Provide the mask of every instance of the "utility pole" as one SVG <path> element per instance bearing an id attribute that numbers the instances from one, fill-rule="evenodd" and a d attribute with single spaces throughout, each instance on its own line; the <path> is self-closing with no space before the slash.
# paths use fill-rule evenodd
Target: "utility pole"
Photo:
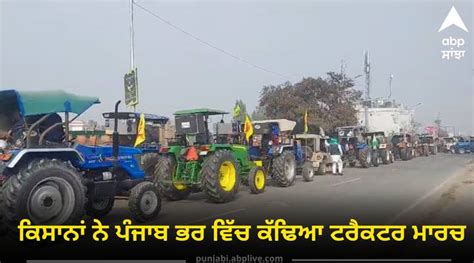
<path id="1" fill-rule="evenodd" d="M 135 80 L 137 80 L 137 73 L 135 68 L 134 53 L 134 27 L 133 14 L 134 0 L 130 0 L 130 72 L 134 72 L 135 76 Z M 136 87 L 137 91 L 136 90 L 137 100 L 138 102 L 138 87 Z M 136 104 L 133 105 L 134 112 L 136 112 Z"/>
<path id="2" fill-rule="evenodd" d="M 391 99 L 392 91 L 392 81 L 394 76 L 395 75 L 391 74 L 389 76 L 389 92 L 388 101 L 392 100 Z"/>
<path id="3" fill-rule="evenodd" d="M 369 52 L 367 51 L 365 52 L 364 69 L 366 80 L 366 99 L 364 104 L 365 122 L 365 126 L 368 131 L 369 129 L 369 104 L 371 107 L 370 87 L 370 61 Z"/>
<path id="4" fill-rule="evenodd" d="M 438 112 L 437 117 L 435 121 L 435 123 L 437 127 L 437 136 L 439 136 L 439 134 L 441 127 L 441 123 L 440 112 Z"/>
<path id="5" fill-rule="evenodd" d="M 133 14 L 133 0 L 130 0 L 130 71 L 134 70 L 135 69 L 134 62 L 134 33 Z"/>

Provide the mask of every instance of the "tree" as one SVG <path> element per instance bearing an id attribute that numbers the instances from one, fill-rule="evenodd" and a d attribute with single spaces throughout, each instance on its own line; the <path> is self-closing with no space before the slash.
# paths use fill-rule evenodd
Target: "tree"
<path id="1" fill-rule="evenodd" d="M 251 116 L 252 120 L 263 120 L 267 119 L 264 108 L 260 106 L 257 106 L 253 112 L 252 112 Z"/>
<path id="2" fill-rule="evenodd" d="M 355 125 L 357 121 L 355 105 L 362 98 L 362 93 L 353 89 L 354 84 L 352 79 L 348 78 L 343 74 L 328 71 L 326 79 L 320 77 L 316 78 L 308 77 L 295 84 L 288 82 L 278 85 L 264 86 L 260 95 L 259 106 L 268 118 L 284 118 L 301 122 L 305 111 L 308 110 L 308 124 L 310 132 L 318 131 L 320 126 L 327 130 L 332 130 L 337 126 Z"/>

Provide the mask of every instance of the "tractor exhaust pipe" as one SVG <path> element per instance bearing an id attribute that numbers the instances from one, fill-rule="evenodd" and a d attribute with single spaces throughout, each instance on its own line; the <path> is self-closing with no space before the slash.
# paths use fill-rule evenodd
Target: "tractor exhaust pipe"
<path id="1" fill-rule="evenodd" d="M 119 142 L 118 123 L 118 109 L 121 102 L 121 100 L 118 100 L 115 105 L 114 124 L 114 128 L 112 140 L 113 157 L 117 160 L 119 155 Z"/>

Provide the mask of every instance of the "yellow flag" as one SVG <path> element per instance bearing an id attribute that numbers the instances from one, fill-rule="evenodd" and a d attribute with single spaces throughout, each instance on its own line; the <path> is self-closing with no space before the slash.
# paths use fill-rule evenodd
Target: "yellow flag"
<path id="1" fill-rule="evenodd" d="M 135 147 L 136 147 L 141 144 L 146 140 L 145 129 L 145 115 L 142 113 L 140 116 L 140 117 L 137 134 L 136 140 L 134 146 Z"/>
<path id="2" fill-rule="evenodd" d="M 253 131 L 253 126 L 249 116 L 247 114 L 246 116 L 244 126 L 244 131 L 247 142 L 249 142 L 251 135 L 252 137 Z"/>
<path id="3" fill-rule="evenodd" d="M 240 116 L 241 110 L 240 106 L 241 105 L 237 104 L 236 105 L 234 108 L 233 113 L 233 117 L 236 118 Z"/>
<path id="4" fill-rule="evenodd" d="M 308 131 L 308 121 L 307 116 L 308 118 L 308 114 L 307 109 L 304 114 L 304 133 L 307 133 Z"/>

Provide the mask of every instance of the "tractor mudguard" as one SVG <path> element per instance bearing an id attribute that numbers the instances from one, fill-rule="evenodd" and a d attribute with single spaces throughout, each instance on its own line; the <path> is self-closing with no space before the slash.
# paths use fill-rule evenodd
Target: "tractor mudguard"
<path id="1" fill-rule="evenodd" d="M 19 151 L 6 165 L 8 169 L 14 169 L 19 167 L 33 159 L 40 159 L 44 158 L 53 159 L 58 159 L 64 161 L 68 161 L 75 166 L 81 165 L 84 161 L 84 159 L 81 155 L 76 149 L 70 148 L 40 148 L 36 149 L 24 149 Z"/>

